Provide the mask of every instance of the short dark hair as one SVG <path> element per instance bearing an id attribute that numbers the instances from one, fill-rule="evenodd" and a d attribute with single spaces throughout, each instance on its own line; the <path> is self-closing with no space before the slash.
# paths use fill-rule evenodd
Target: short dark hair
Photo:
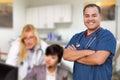
<path id="1" fill-rule="evenodd" d="M 58 57 L 58 63 L 62 62 L 61 61 L 61 59 L 63 55 L 63 47 L 57 44 L 53 44 L 49 46 L 48 46 L 45 53 L 46 57 L 48 55 L 57 55 Z"/>
<path id="2" fill-rule="evenodd" d="M 83 10 L 83 15 L 86 9 L 87 8 L 92 7 L 96 7 L 97 8 L 99 13 L 101 14 L 101 9 L 98 5 L 94 4 L 89 4 L 85 6 Z"/>

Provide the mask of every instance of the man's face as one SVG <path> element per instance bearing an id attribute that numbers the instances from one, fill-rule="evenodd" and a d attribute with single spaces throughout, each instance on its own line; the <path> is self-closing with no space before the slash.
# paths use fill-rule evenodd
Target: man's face
<path id="1" fill-rule="evenodd" d="M 26 32 L 24 36 L 25 36 L 24 41 L 24 43 L 27 49 L 33 49 L 34 48 L 36 43 L 36 39 L 33 33 L 34 32 L 28 31 L 30 32 Z"/>
<path id="2" fill-rule="evenodd" d="M 45 63 L 47 68 L 52 68 L 57 66 L 58 60 L 58 56 L 56 55 L 46 55 L 45 58 Z"/>
<path id="3" fill-rule="evenodd" d="M 95 7 L 89 7 L 85 9 L 84 14 L 84 23 L 86 27 L 90 30 L 93 30 L 99 27 L 100 25 L 101 17 L 100 13 L 99 13 L 97 8 Z"/>

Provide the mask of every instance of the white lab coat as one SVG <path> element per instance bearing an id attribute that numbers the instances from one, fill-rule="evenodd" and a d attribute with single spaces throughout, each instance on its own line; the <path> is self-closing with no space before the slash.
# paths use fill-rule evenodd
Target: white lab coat
<path id="1" fill-rule="evenodd" d="M 28 70 L 27 72 L 28 67 L 28 63 L 26 58 L 21 64 L 17 65 L 18 58 L 19 48 L 19 41 L 18 40 L 20 39 L 18 39 L 13 42 L 9 52 L 8 57 L 6 61 L 6 63 L 14 66 L 18 66 L 19 67 L 18 74 L 18 78 L 19 80 L 23 80 L 27 74 Z M 39 65 L 43 63 L 44 61 L 45 49 L 46 49 L 48 45 L 43 41 L 41 39 L 41 44 L 36 46 L 34 53 L 32 57 L 31 63 L 30 65 L 31 69 L 34 65 Z"/>
<path id="2" fill-rule="evenodd" d="M 19 44 L 20 46 L 19 42 L 19 38 L 18 38 L 12 42 L 10 46 L 10 47 L 7 58 L 6 63 L 12 65 L 13 66 L 17 66 L 18 55 L 19 51 Z"/>

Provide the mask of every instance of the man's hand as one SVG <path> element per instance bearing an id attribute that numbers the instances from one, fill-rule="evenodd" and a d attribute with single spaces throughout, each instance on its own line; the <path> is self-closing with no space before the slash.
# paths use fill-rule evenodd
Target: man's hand
<path id="1" fill-rule="evenodd" d="M 76 47 L 73 45 L 69 46 L 66 48 L 69 50 L 76 50 Z"/>

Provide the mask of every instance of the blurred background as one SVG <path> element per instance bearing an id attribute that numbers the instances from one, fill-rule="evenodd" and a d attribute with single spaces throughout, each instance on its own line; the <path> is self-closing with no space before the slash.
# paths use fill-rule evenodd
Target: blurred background
<path id="1" fill-rule="evenodd" d="M 82 31 L 86 29 L 83 22 L 83 8 L 86 4 L 90 3 L 94 3 L 98 5 L 102 8 L 102 12 L 103 20 L 101 23 L 101 27 L 103 27 L 109 30 L 113 33 L 117 40 L 117 45 L 116 54 L 113 61 L 113 80 L 120 80 L 119 76 L 120 74 L 120 55 L 119 57 L 120 51 L 120 26 L 120 20 L 119 22 L 120 17 L 119 13 L 120 15 L 120 0 L 0 0 L 0 59 L 5 61 L 6 60 L 9 49 L 10 46 L 12 41 L 13 41 L 18 37 L 20 36 L 21 32 L 22 29 L 25 24 L 30 23 L 34 25 L 36 27 L 40 37 L 41 38 L 47 42 L 49 44 L 57 43 L 63 46 L 64 47 L 73 35 L 74 34 Z M 71 66 L 71 73 L 72 71 L 72 67 L 73 63 L 71 63 L 67 62 L 67 64 Z"/>

